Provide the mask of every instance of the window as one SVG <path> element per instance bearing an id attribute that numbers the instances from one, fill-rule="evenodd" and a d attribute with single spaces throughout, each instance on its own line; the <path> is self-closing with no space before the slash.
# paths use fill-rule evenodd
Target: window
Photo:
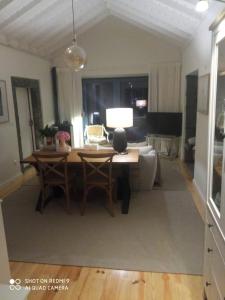
<path id="1" fill-rule="evenodd" d="M 88 124 L 106 124 L 106 117 L 105 113 L 107 108 L 118 107 L 132 107 L 134 110 L 134 123 L 136 118 L 145 117 L 147 112 L 148 100 L 148 76 L 143 76 L 139 77 L 132 77 L 110 78 L 100 78 L 84 79 L 82 80 L 83 94 L 83 101 L 84 121 L 85 125 Z"/>

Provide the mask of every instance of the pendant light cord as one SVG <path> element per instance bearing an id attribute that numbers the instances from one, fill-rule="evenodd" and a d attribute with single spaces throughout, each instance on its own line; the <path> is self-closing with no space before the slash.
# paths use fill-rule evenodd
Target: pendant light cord
<path id="1" fill-rule="evenodd" d="M 73 41 L 76 42 L 77 38 L 75 28 L 75 17 L 74 4 L 74 0 L 72 0 L 72 8 L 73 22 Z"/>

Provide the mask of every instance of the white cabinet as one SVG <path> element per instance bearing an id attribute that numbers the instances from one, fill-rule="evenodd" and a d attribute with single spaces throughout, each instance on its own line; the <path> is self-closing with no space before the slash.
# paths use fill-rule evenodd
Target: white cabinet
<path id="1" fill-rule="evenodd" d="M 215 222 L 213 217 L 210 211 L 208 209 L 207 216 L 206 237 L 205 242 L 204 265 L 204 287 L 206 295 L 208 300 L 215 300 L 219 299 L 224 300 L 225 298 L 225 242 L 219 228 Z"/>
<path id="2" fill-rule="evenodd" d="M 209 119 L 209 134 L 208 171 L 207 202 L 207 218 L 205 234 L 206 234 L 205 242 L 204 265 L 204 288 L 206 296 L 208 300 L 225 300 L 225 12 L 218 21 L 211 26 L 213 33 L 213 43 L 212 56 L 210 94 Z"/>
<path id="3" fill-rule="evenodd" d="M 0 198 L 0 283 L 9 283 L 10 275 L 9 265 L 7 249 L 5 235 L 3 218 L 2 214 L 1 205 L 2 200 Z"/>

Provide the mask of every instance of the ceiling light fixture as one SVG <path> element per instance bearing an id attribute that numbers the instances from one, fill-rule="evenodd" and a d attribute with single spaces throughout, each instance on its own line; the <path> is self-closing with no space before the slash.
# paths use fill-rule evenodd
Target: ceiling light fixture
<path id="1" fill-rule="evenodd" d="M 80 71 L 80 70 L 84 69 L 85 66 L 87 62 L 87 57 L 86 53 L 83 48 L 79 47 L 77 43 L 77 35 L 75 27 L 75 17 L 74 4 L 74 0 L 72 0 L 72 5 L 73 25 L 73 36 L 72 45 L 68 47 L 65 51 L 65 56 L 64 54 L 66 64 L 71 68 L 76 71 Z"/>
<path id="2" fill-rule="evenodd" d="M 209 6 L 209 0 L 199 0 L 196 5 L 196 8 L 195 6 L 196 11 L 200 12 L 204 12 L 208 10 Z M 214 0 L 220 2 L 225 3 L 225 1 L 223 0 Z"/>
<path id="3" fill-rule="evenodd" d="M 208 10 L 209 6 L 208 0 L 199 0 L 197 4 L 196 5 L 196 11 L 200 12 L 204 12 Z"/>

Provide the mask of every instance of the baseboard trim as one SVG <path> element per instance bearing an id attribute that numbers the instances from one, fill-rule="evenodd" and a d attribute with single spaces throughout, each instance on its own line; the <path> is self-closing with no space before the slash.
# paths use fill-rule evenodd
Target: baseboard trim
<path id="1" fill-rule="evenodd" d="M 192 181 L 199 195 L 203 205 L 205 206 L 206 201 L 207 202 L 204 196 L 203 195 L 202 191 L 201 190 L 196 182 L 195 177 Z"/>
<path id="2" fill-rule="evenodd" d="M 205 222 L 206 210 L 206 203 L 204 200 L 203 194 L 201 192 L 197 184 L 192 177 L 186 165 L 183 161 L 178 160 L 179 164 L 180 162 L 180 167 L 181 173 L 183 176 L 185 180 L 187 187 L 192 196 L 193 201 L 203 221 L 204 222 Z"/>
<path id="3" fill-rule="evenodd" d="M 0 189 L 11 183 L 17 179 L 19 179 L 17 178 L 23 175 L 20 171 L 19 173 L 18 173 L 10 178 L 0 183 Z"/>
<path id="4" fill-rule="evenodd" d="M 4 199 L 6 197 L 17 190 L 18 189 L 27 181 L 36 175 L 36 172 L 34 168 L 32 167 L 28 169 L 23 173 L 20 173 L 15 176 L 6 182 L 0 185 L 0 198 Z"/>
<path id="5" fill-rule="evenodd" d="M 206 212 L 206 199 L 205 199 L 201 190 L 195 180 L 194 178 L 192 181 L 194 189 L 195 189 L 198 195 L 198 197 L 195 197 L 194 201 L 196 202 L 197 200 L 198 204 L 196 204 L 197 208 L 201 211 L 200 213 L 204 222 L 205 222 Z"/>

